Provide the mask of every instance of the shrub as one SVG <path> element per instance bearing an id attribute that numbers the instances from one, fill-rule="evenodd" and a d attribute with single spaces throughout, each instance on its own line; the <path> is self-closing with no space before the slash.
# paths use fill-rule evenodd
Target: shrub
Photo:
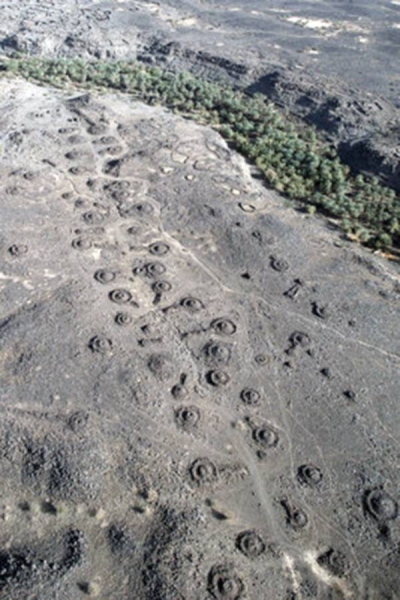
<path id="1" fill-rule="evenodd" d="M 58 59 L 47 60 L 18 54 L 13 59 L 0 59 L 1 74 L 19 75 L 25 78 L 59 87 L 72 84 L 87 88 L 116 89 L 126 92 L 151 105 L 161 104 L 198 121 L 215 127 L 228 142 L 256 164 L 270 185 L 295 200 L 305 203 L 310 215 L 316 208 L 331 216 L 340 220 L 344 231 L 355 234 L 360 241 L 376 248 L 390 248 L 399 237 L 391 237 L 399 233 L 400 213 L 400 201 L 394 191 L 381 185 L 377 178 L 367 178 L 362 175 L 352 176 L 349 167 L 339 160 L 336 149 L 320 142 L 313 128 L 296 129 L 293 123 L 260 94 L 252 96 L 229 87 L 200 80 L 186 72 L 175 74 L 153 66 L 147 67 L 133 61 L 119 61 L 113 62 Z"/>

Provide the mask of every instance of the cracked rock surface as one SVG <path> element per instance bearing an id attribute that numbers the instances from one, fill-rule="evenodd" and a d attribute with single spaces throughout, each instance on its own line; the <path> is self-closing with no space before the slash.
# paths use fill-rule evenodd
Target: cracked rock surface
<path id="1" fill-rule="evenodd" d="M 1 127 L 0 340 L 0 516 L 0 598 L 40 600 L 112 599 L 179 600 L 396 599 L 399 591 L 399 363 L 399 269 L 344 241 L 321 220 L 296 212 L 254 178 L 246 162 L 228 148 L 218 134 L 158 108 L 151 108 L 118 95 L 67 94 L 19 81 L 0 82 Z"/>

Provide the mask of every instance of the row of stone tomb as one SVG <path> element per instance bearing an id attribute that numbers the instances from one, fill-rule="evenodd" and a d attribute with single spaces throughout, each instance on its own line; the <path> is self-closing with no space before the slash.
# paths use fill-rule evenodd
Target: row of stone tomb
<path id="1" fill-rule="evenodd" d="M 159 277 L 166 272 L 166 267 L 160 263 L 152 262 L 136 268 L 133 271 L 136 276 L 142 274 L 148 277 L 153 278 Z M 160 300 L 163 294 L 172 290 L 172 284 L 166 280 L 157 280 L 152 285 L 152 289 L 156 296 L 154 302 L 156 305 Z M 122 304 L 130 302 L 134 302 L 130 294 L 127 290 L 119 289 L 110 293 L 110 299 L 117 303 Z M 108 284 L 114 281 L 116 277 L 115 272 L 105 269 L 101 269 L 95 272 L 95 278 L 99 283 Z M 293 285 L 283 294 L 288 298 L 293 299 L 297 296 L 303 285 L 303 281 L 299 279 L 295 279 Z M 169 246 L 161 242 L 156 242 L 149 247 L 149 251 L 155 255 L 161 256 L 165 254 L 169 251 Z M 9 254 L 15 257 L 21 256 L 27 253 L 28 247 L 23 244 L 14 244 L 8 248 Z M 72 245 L 76 248 L 82 250 L 88 249 L 93 245 L 89 238 L 81 237 L 73 240 Z M 316 316 L 322 319 L 327 319 L 327 308 L 314 301 L 312 304 L 312 313 Z M 190 299 L 184 303 L 185 307 L 194 310 L 201 307 L 198 300 L 196 303 L 193 298 L 190 305 Z M 119 325 L 129 322 L 128 317 L 120 315 L 116 321 Z"/>
<path id="2" fill-rule="evenodd" d="M 215 599 L 239 600 L 244 591 L 243 580 L 227 565 L 217 565 L 210 570 L 208 577 L 208 590 Z M 398 517 L 398 505 L 395 499 L 381 487 L 365 491 L 363 498 L 363 509 L 381 526 Z M 198 486 L 211 484 L 217 481 L 219 477 L 218 467 L 209 459 L 205 457 L 194 460 L 188 470 L 191 480 Z M 134 274 L 157 279 L 151 286 L 159 301 L 161 295 L 171 290 L 172 286 L 168 281 L 158 279 L 166 270 L 165 266 L 158 262 L 150 262 L 134 269 Z M 240 533 L 236 540 L 236 546 L 247 558 L 256 558 L 265 552 L 265 543 L 260 535 L 253 530 Z M 297 476 L 298 482 L 316 490 L 321 484 L 324 476 L 318 466 L 305 464 L 298 467 Z M 252 429 L 253 440 L 265 448 L 274 448 L 279 442 L 278 433 L 267 424 Z M 286 498 L 280 501 L 285 510 L 288 523 L 297 530 L 308 526 L 308 517 L 303 510 L 292 505 Z M 196 426 L 200 418 L 200 410 L 194 406 L 182 406 L 175 410 L 175 419 L 181 427 L 189 429 Z M 298 347 L 309 348 L 310 338 L 306 333 L 295 331 L 289 338 L 288 355 Z M 236 326 L 230 319 L 220 318 L 213 321 L 211 325 L 215 332 L 224 335 L 233 335 L 236 331 Z M 109 299 L 119 305 L 130 304 L 137 305 L 129 291 L 121 288 L 109 292 Z M 212 370 L 207 373 L 207 382 L 214 386 L 222 386 L 229 382 L 229 377 L 224 371 Z M 108 351 L 112 346 L 112 341 L 97 335 L 89 341 L 89 347 L 95 352 Z M 258 404 L 261 398 L 259 392 L 250 388 L 245 388 L 240 395 L 242 401 L 249 406 Z M 192 312 L 196 312 L 205 307 L 200 300 L 192 297 L 186 297 L 179 301 L 180 306 Z M 229 360 L 225 346 L 217 345 L 209 347 L 208 351 L 218 362 L 223 363 Z M 155 256 L 164 256 L 170 251 L 169 246 L 162 242 L 155 242 L 149 246 L 149 252 Z M 108 284 L 115 280 L 115 273 L 102 269 L 95 272 L 95 278 L 99 283 Z M 286 272 L 290 266 L 285 260 L 270 256 L 270 265 L 276 272 Z M 342 557 L 331 549 L 321 558 L 321 564 L 325 561 L 332 568 Z M 285 295 L 292 300 L 297 296 L 303 285 L 303 280 L 296 279 Z M 72 244 L 75 248 L 83 250 L 92 246 L 89 238 L 76 238 Z M 128 313 L 119 312 L 114 319 L 118 325 L 125 325 L 133 321 Z M 149 203 L 139 203 L 132 211 L 140 214 L 153 212 Z M 326 309 L 315 302 L 312 306 L 313 315 L 326 319 Z M 89 224 L 95 219 L 89 212 L 83 219 Z M 266 357 L 260 354 L 260 365 Z"/>
<path id="3" fill-rule="evenodd" d="M 373 518 L 381 527 L 397 518 L 399 513 L 399 509 L 397 501 L 382 487 L 376 487 L 365 491 L 362 500 L 362 507 L 365 514 Z M 219 478 L 219 472 L 217 467 L 208 457 L 202 457 L 194 460 L 189 467 L 189 473 L 192 481 L 198 486 L 209 485 L 217 482 Z M 315 490 L 319 488 L 323 480 L 323 474 L 320 468 L 311 464 L 303 464 L 297 470 L 296 476 L 299 484 L 306 486 Z M 292 505 L 287 499 L 283 499 L 280 504 L 285 508 L 287 521 L 290 525 L 296 529 L 301 529 L 307 526 L 308 522 L 308 518 L 305 512 L 301 509 Z"/>

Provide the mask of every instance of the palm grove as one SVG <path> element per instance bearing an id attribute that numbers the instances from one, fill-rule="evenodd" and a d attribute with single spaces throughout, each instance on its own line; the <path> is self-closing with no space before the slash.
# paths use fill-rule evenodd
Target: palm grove
<path id="1" fill-rule="evenodd" d="M 224 85 L 203 81 L 187 73 L 175 73 L 129 61 L 108 62 L 61 59 L 48 60 L 18 55 L 13 58 L 0 60 L 0 70 L 3 75 L 13 75 L 62 88 L 71 83 L 87 88 L 114 89 L 129 93 L 144 102 L 153 105 L 161 104 L 196 121 L 216 128 L 230 145 L 256 164 L 269 184 L 288 197 L 305 205 L 308 212 L 319 211 L 338 220 L 345 232 L 354 236 L 361 242 L 374 248 L 388 249 L 400 247 L 400 199 L 393 190 L 381 185 L 376 178 L 366 178 L 361 175 L 354 176 L 348 167 L 341 162 L 334 149 L 321 142 L 312 128 L 298 128 L 261 95 L 249 95 Z"/>

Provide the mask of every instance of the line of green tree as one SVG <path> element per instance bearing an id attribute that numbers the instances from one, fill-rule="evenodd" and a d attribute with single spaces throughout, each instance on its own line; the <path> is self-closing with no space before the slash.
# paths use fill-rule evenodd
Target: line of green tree
<path id="1" fill-rule="evenodd" d="M 378 179 L 352 175 L 348 167 L 339 160 L 336 150 L 319 140 L 314 129 L 297 126 L 262 95 L 250 95 L 225 85 L 213 83 L 199 79 L 186 72 L 175 73 L 132 61 L 109 62 L 59 58 L 52 60 L 20 55 L 13 58 L 0 59 L 0 74 L 19 76 L 37 82 L 62 88 L 71 83 L 85 88 L 112 89 L 128 93 L 150 105 L 162 105 L 202 123 L 215 127 L 229 143 L 258 167 L 270 185 L 288 197 L 304 204 L 308 212 L 319 211 L 338 220 L 346 233 L 351 234 L 364 244 L 377 249 L 400 248 L 400 199 L 393 190 L 379 183 Z"/>

